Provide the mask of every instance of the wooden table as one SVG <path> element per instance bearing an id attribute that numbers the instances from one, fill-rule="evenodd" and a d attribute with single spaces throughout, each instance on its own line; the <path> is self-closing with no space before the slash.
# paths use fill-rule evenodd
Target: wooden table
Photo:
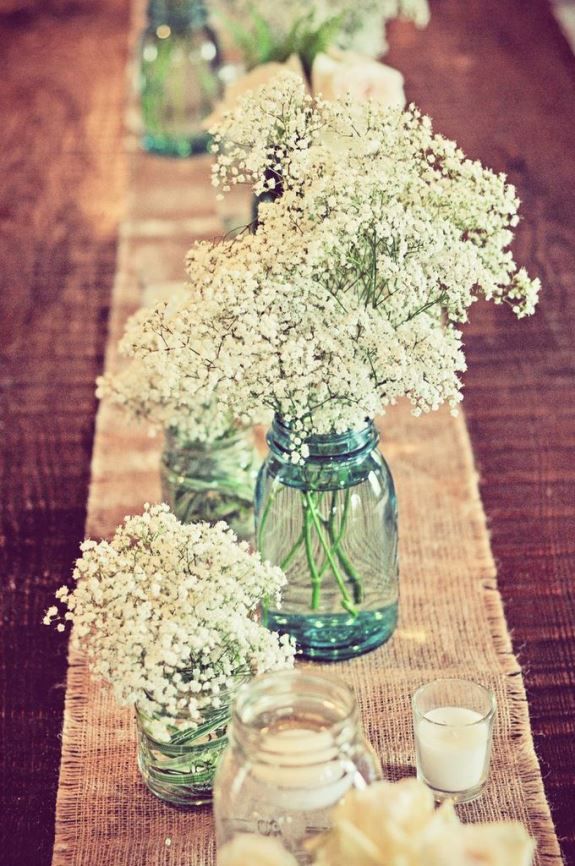
<path id="1" fill-rule="evenodd" d="M 2 859 L 4 866 L 46 866 L 50 863 L 66 666 L 65 641 L 40 623 L 54 590 L 69 576 L 83 533 L 95 410 L 93 381 L 101 367 L 124 184 L 121 132 L 129 10 L 128 0 L 42 0 L 23 12 L 0 16 L 2 42 L 0 183 L 0 573 L 2 584 L 0 679 Z M 391 27 L 389 62 L 405 72 L 409 97 L 434 118 L 436 129 L 458 140 L 466 153 L 509 175 L 524 202 L 516 246 L 517 258 L 542 278 L 544 293 L 536 318 L 518 323 L 503 309 L 476 304 L 466 335 L 468 362 L 465 403 L 510 627 L 525 673 L 535 739 L 554 816 L 567 862 L 575 865 L 575 594 L 570 573 L 575 567 L 575 438 L 573 317 L 575 313 L 575 61 L 544 0 L 432 0 L 432 23 L 425 32 L 400 23 Z"/>

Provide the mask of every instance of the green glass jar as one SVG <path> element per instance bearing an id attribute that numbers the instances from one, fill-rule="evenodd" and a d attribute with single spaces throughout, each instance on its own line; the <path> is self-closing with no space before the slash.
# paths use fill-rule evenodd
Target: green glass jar
<path id="1" fill-rule="evenodd" d="M 165 445 L 161 461 L 161 477 L 163 497 L 179 520 L 184 523 L 200 521 L 215 523 L 221 520 L 226 521 L 241 540 L 252 540 L 254 532 L 253 499 L 255 483 L 261 460 L 256 450 L 252 431 L 235 430 L 211 442 L 190 441 L 173 429 L 165 432 Z"/>
<path id="2" fill-rule="evenodd" d="M 194 725 L 189 717 L 171 717 L 160 712 L 154 713 L 136 705 L 136 719 L 138 735 L 138 766 L 143 779 L 150 791 L 162 800 L 181 807 L 202 805 L 211 801 L 214 776 L 219 759 L 227 744 L 227 728 L 230 717 L 229 696 L 226 695 L 222 707 L 204 712 L 204 721 L 199 725 Z"/>
<path id="3" fill-rule="evenodd" d="M 203 127 L 203 121 L 211 112 L 222 94 L 220 51 L 215 33 L 208 23 L 208 15 L 204 0 L 150 0 L 148 8 L 148 25 L 141 38 L 139 56 L 139 88 L 143 130 L 141 141 L 145 150 L 167 156 L 186 157 L 193 154 L 206 152 L 209 141 L 208 133 Z"/>

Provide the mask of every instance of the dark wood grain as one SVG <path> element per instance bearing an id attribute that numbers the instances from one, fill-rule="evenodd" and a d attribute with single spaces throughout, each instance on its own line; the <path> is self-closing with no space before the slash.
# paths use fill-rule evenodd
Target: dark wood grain
<path id="1" fill-rule="evenodd" d="M 5 866 L 43 866 L 50 863 L 66 665 L 66 643 L 40 623 L 53 591 L 69 575 L 84 528 L 95 405 L 92 381 L 101 368 L 110 291 L 114 273 L 118 216 L 122 200 L 121 124 L 127 41 L 128 4 L 119 0 L 73 3 L 30 4 L 28 11 L 0 18 L 1 69 L 0 230 L 0 600 L 0 766 L 0 862 Z"/>
<path id="2" fill-rule="evenodd" d="M 516 256 L 544 283 L 540 307 L 535 318 L 518 322 L 509 311 L 484 304 L 475 305 L 465 336 L 469 369 L 465 377 L 465 408 L 481 480 L 481 489 L 509 625 L 525 676 L 536 749 L 540 758 L 547 792 L 567 863 L 575 864 L 575 450 L 575 119 L 575 59 L 544 0 L 432 0 L 432 20 L 427 32 L 417 33 L 405 26 L 395 26 L 389 62 L 405 71 L 409 96 L 434 118 L 435 128 L 458 141 L 466 153 L 509 175 L 523 201 L 515 248 Z"/>
<path id="3" fill-rule="evenodd" d="M 50 861 L 65 671 L 65 643 L 38 623 L 54 589 L 69 575 L 83 530 L 94 417 L 93 379 L 101 368 L 123 184 L 120 130 L 129 0 L 25 3 L 29 10 L 0 18 L 2 45 L 0 183 L 0 567 L 2 616 L 0 625 L 1 861 L 5 866 L 48 866 Z M 503 309 L 477 304 L 467 334 L 466 408 L 509 622 L 525 673 L 536 743 L 567 863 L 575 864 L 575 603 L 572 577 L 575 564 L 575 438 L 573 318 L 575 311 L 575 159 L 573 139 L 575 108 L 575 61 L 544 0 L 431 0 L 432 22 L 426 32 L 399 23 L 392 28 L 389 62 L 405 72 L 409 96 L 434 117 L 437 129 L 458 140 L 466 152 L 509 174 L 524 201 L 516 254 L 545 283 L 541 307 L 534 320 L 517 322 Z"/>

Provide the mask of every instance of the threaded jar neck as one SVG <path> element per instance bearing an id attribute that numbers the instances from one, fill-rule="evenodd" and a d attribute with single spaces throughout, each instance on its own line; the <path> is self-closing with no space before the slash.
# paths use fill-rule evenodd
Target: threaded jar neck
<path id="1" fill-rule="evenodd" d="M 249 756 L 265 764 L 294 768 L 309 767 L 331 761 L 338 753 L 357 738 L 358 712 L 353 694 L 344 684 L 316 675 L 289 670 L 259 677 L 241 689 L 235 702 L 229 733 L 231 742 Z"/>
<path id="2" fill-rule="evenodd" d="M 292 452 L 301 448 L 301 439 L 307 447 L 310 456 L 305 459 L 309 463 L 321 463 L 336 459 L 353 460 L 361 460 L 375 448 L 380 437 L 372 420 L 367 420 L 363 428 L 356 430 L 350 430 L 340 433 L 315 434 L 305 438 L 295 432 L 292 427 L 276 414 L 273 419 L 272 426 L 266 437 L 270 450 L 280 459 L 289 459 Z"/>

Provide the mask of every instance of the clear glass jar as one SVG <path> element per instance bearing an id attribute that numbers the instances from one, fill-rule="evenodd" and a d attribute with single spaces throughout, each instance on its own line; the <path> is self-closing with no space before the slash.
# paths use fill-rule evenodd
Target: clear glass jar
<path id="1" fill-rule="evenodd" d="M 161 461 L 161 480 L 163 497 L 179 520 L 185 523 L 200 521 L 214 523 L 224 519 L 242 541 L 253 539 L 254 531 L 253 505 L 254 487 L 261 460 L 256 451 L 252 431 L 236 431 L 209 443 L 187 440 L 175 430 L 167 430 L 165 434 L 165 444 Z"/>
<path id="2" fill-rule="evenodd" d="M 399 585 L 397 515 L 396 495 L 390 470 L 378 449 L 378 433 L 371 421 L 360 431 L 311 437 L 307 442 L 309 455 L 302 464 L 294 464 L 290 458 L 293 446 L 291 429 L 277 415 L 267 438 L 270 452 L 260 471 L 256 489 L 256 545 L 263 558 L 281 567 L 287 573 L 288 585 L 283 589 L 281 609 L 266 610 L 268 627 L 295 637 L 302 653 L 308 657 L 329 660 L 351 658 L 384 643 L 393 633 L 397 621 Z"/>
<path id="3" fill-rule="evenodd" d="M 360 731 L 357 705 L 352 693 L 343 683 L 306 672 L 284 671 L 258 677 L 240 690 L 236 699 L 228 732 L 229 744 L 219 763 L 214 784 L 214 811 L 218 851 L 239 832 L 280 837 L 284 846 L 293 853 L 300 864 L 312 862 L 305 848 L 305 841 L 330 827 L 330 811 L 350 789 L 362 789 L 382 776 L 379 761 Z"/>
<path id="4" fill-rule="evenodd" d="M 211 802 L 214 776 L 218 761 L 227 744 L 226 732 L 230 716 L 230 697 L 227 695 L 222 707 L 205 712 L 205 721 L 198 726 L 193 725 L 188 715 L 176 718 L 160 713 L 153 713 L 140 706 L 136 705 L 136 719 L 138 735 L 138 766 L 145 783 L 151 792 L 164 801 L 180 806 L 193 806 Z"/>
<path id="5" fill-rule="evenodd" d="M 143 129 L 141 142 L 145 150 L 164 155 L 186 157 L 192 154 L 206 152 L 210 137 L 202 124 L 222 95 L 222 84 L 220 52 L 216 35 L 208 23 L 208 16 L 204 0 L 150 0 L 148 8 L 148 26 L 141 37 L 139 63 L 139 88 Z"/>

